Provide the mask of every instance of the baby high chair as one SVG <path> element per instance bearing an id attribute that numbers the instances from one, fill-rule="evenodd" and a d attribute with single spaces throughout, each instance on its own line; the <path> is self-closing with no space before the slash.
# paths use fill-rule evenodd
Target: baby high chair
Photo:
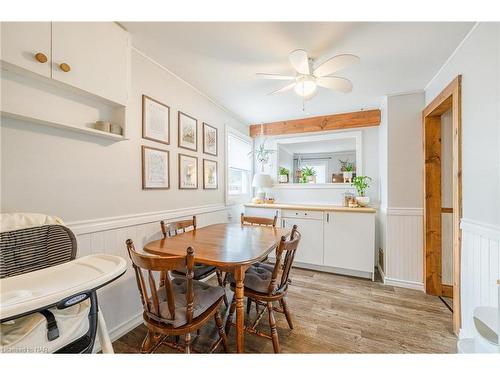
<path id="1" fill-rule="evenodd" d="M 126 270 L 126 263 L 123 258 L 104 254 L 91 255 L 76 259 L 77 246 L 75 237 L 71 230 L 63 225 L 60 219 L 39 214 L 5 214 L 1 216 L 0 251 L 0 352 L 9 353 L 91 353 L 98 332 L 102 351 L 111 354 L 113 350 L 102 313 L 98 309 L 96 290 L 120 277 Z"/>

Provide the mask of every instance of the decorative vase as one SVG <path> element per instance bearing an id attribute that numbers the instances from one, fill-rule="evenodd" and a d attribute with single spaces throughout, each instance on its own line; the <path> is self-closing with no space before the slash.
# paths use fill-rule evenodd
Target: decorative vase
<path id="1" fill-rule="evenodd" d="M 279 182 L 282 183 L 288 183 L 289 181 L 288 182 L 289 178 L 288 175 L 279 175 Z"/>
<path id="2" fill-rule="evenodd" d="M 353 173 L 351 170 L 350 172 L 344 171 L 343 174 L 344 183 L 351 183 L 352 181 L 352 177 Z"/>
<path id="3" fill-rule="evenodd" d="M 368 205 L 370 202 L 370 198 L 366 196 L 359 196 L 355 198 L 359 206 L 364 207 L 368 206 Z"/>
<path id="4" fill-rule="evenodd" d="M 307 182 L 310 183 L 315 183 L 315 176 L 307 176 Z"/>

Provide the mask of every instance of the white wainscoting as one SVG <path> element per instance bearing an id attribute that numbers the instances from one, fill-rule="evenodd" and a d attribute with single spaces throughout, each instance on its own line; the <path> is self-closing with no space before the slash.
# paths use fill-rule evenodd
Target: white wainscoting
<path id="1" fill-rule="evenodd" d="M 497 280 L 500 279 L 500 227 L 493 226 L 488 224 L 465 219 L 462 219 L 461 223 L 462 233 L 461 268 L 461 314 L 462 326 L 460 334 L 460 338 L 469 338 L 473 337 L 473 311 L 476 306 L 489 306 L 498 307 L 498 291 Z"/>
<path id="2" fill-rule="evenodd" d="M 172 221 L 197 215 L 197 225 L 201 227 L 212 224 L 228 222 L 228 207 L 222 204 L 197 207 L 108 218 L 67 223 L 77 237 L 78 247 L 77 257 L 95 253 L 103 253 L 117 255 L 126 259 L 129 265 L 128 271 L 120 278 L 111 284 L 99 290 L 98 294 L 99 304 L 105 318 L 111 339 L 115 340 L 135 327 L 142 322 L 142 308 L 134 275 L 131 271 L 131 264 L 128 257 L 125 243 L 126 239 L 131 238 L 138 249 L 148 242 L 162 237 L 159 221 L 163 220 Z"/>
<path id="3" fill-rule="evenodd" d="M 394 207 L 387 208 L 385 224 L 385 247 L 384 251 L 385 259 L 384 281 L 386 284 L 420 290 L 424 290 L 423 281 L 423 208 L 407 208 Z"/>

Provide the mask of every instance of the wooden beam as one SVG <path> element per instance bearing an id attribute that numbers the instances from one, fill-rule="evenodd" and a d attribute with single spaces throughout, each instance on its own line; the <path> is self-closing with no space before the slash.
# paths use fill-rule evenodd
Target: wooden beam
<path id="1" fill-rule="evenodd" d="M 263 131 L 263 135 L 273 135 L 292 134 L 324 131 L 339 130 L 355 128 L 378 126 L 381 120 L 381 113 L 379 109 L 370 110 L 346 113 L 313 117 L 300 119 L 283 121 L 261 124 L 255 124 L 250 126 L 250 137 L 258 137 Z"/>

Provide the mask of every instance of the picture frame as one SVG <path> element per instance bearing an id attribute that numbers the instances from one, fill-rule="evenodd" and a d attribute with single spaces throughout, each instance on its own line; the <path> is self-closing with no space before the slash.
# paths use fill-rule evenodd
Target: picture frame
<path id="1" fill-rule="evenodd" d="M 202 131 L 203 139 L 203 153 L 214 156 L 218 156 L 218 129 L 204 122 L 203 123 Z"/>
<path id="2" fill-rule="evenodd" d="M 217 161 L 207 159 L 203 159 L 203 189 L 208 190 L 213 190 L 218 189 L 218 165 Z"/>
<path id="3" fill-rule="evenodd" d="M 194 156 L 187 155 L 178 153 L 178 179 L 179 189 L 187 189 L 189 190 L 194 189 L 198 189 L 198 158 Z"/>
<path id="4" fill-rule="evenodd" d="M 146 95 L 142 94 L 142 138 L 145 139 L 169 145 L 170 143 L 170 107 L 163 103 Z"/>
<path id="5" fill-rule="evenodd" d="M 159 190 L 161 189 L 165 190 L 170 189 L 170 156 L 169 151 L 142 145 L 141 149 L 142 151 L 142 190 Z"/>
<path id="6" fill-rule="evenodd" d="M 186 149 L 193 151 L 197 151 L 198 137 L 197 126 L 198 128 L 198 123 L 197 119 L 182 112 L 178 110 L 178 147 Z"/>

